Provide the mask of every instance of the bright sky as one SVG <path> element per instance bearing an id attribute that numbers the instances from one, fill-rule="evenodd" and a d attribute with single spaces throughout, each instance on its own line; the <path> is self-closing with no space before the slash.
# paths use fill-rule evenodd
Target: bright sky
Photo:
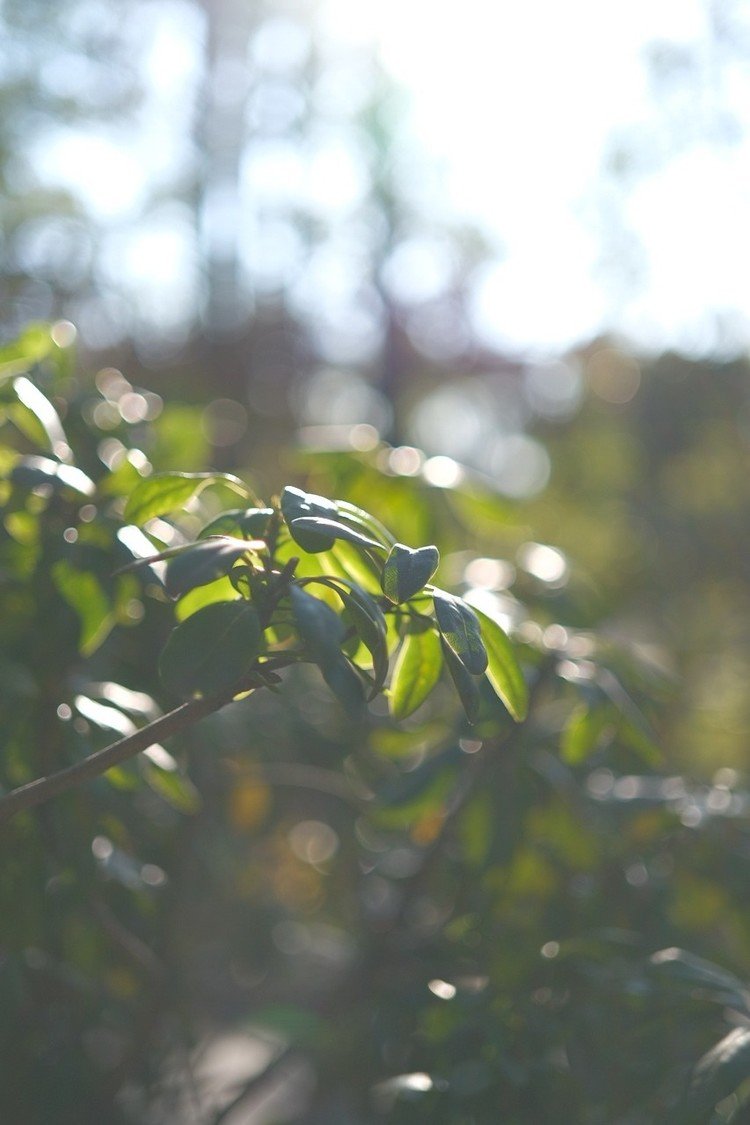
<path id="1" fill-rule="evenodd" d="M 436 204 L 447 212 L 473 219 L 496 238 L 505 252 L 502 262 L 488 271 L 476 297 L 475 322 L 492 342 L 523 351 L 563 348 L 607 326 L 622 330 L 645 347 L 679 346 L 693 352 L 747 346 L 750 341 L 750 286 L 746 285 L 750 235 L 750 144 L 713 144 L 700 138 L 617 199 L 623 222 L 638 237 L 644 256 L 638 285 L 608 284 L 602 269 L 602 226 L 608 221 L 601 177 L 605 145 L 616 131 L 627 130 L 661 148 L 670 148 L 670 129 L 685 132 L 685 122 L 711 136 L 715 119 L 724 110 L 750 126 L 750 76 L 746 60 L 719 68 L 711 38 L 708 0 L 631 0 L 625 5 L 595 0 L 493 0 L 462 0 L 460 4 L 428 0 L 379 0 L 378 5 L 325 0 L 326 26 L 333 37 L 378 40 L 387 68 L 408 89 L 413 100 L 411 128 L 425 150 L 444 165 L 444 190 Z M 659 41 L 690 48 L 698 59 L 697 77 L 661 105 L 650 86 L 644 55 L 648 46 Z M 736 18 L 738 5 L 729 2 L 722 10 Z"/>
<path id="2" fill-rule="evenodd" d="M 642 348 L 678 347 L 693 354 L 746 348 L 750 342 L 750 222 L 750 69 L 742 58 L 719 59 L 709 20 L 710 0 L 630 0 L 626 5 L 590 0 L 461 0 L 318 0 L 320 40 L 335 57 L 372 42 L 378 45 L 385 67 L 409 95 L 399 143 L 424 153 L 434 171 L 408 186 L 425 215 L 472 222 L 482 230 L 499 253 L 477 283 L 472 311 L 475 327 L 489 342 L 514 352 L 543 355 L 565 349 L 605 328 L 623 332 Z M 185 154 L 187 94 L 200 54 L 200 20 L 185 0 L 162 0 L 149 9 L 152 27 L 143 65 L 152 85 L 151 102 L 137 129 L 127 136 L 72 132 L 39 148 L 38 161 L 47 174 L 72 186 L 113 228 L 103 270 L 126 271 L 142 286 L 144 308 L 175 306 L 170 290 L 189 301 L 190 217 L 173 208 L 162 228 L 153 218 L 135 237 L 128 228 L 154 180 L 166 181 Z M 306 189 L 309 205 L 332 218 L 355 203 L 363 185 L 334 142 L 305 167 L 291 150 L 267 153 L 243 169 L 247 188 L 259 198 Z M 657 41 L 690 50 L 697 67 L 688 80 L 657 92 L 645 64 L 646 51 Z M 602 175 L 607 148 L 617 134 L 633 139 L 653 163 L 628 181 Z M 250 255 L 266 244 L 272 271 L 294 257 L 293 231 L 270 223 L 239 233 Z M 724 0 L 723 13 L 750 22 L 739 0 Z M 303 0 L 288 0 L 287 10 L 292 16 L 309 10 Z M 717 132 L 729 120 L 736 134 L 722 141 Z"/>

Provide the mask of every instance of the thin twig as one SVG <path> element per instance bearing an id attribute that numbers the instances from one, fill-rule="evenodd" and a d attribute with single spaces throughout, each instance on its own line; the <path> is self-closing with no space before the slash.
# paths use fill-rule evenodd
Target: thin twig
<path id="1" fill-rule="evenodd" d="M 236 684 L 232 691 L 185 703 L 122 739 L 59 771 L 34 780 L 0 797 L 0 824 L 6 823 L 21 811 L 34 807 L 88 780 L 99 776 L 114 766 L 135 756 L 156 743 L 193 725 L 206 716 L 223 708 L 237 693 Z"/>

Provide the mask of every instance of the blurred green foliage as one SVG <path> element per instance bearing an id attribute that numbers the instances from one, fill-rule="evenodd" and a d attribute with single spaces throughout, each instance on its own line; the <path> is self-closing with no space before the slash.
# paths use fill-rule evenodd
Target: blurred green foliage
<path id="1" fill-rule="evenodd" d="M 680 612 L 689 588 L 709 580 L 665 524 L 667 509 L 688 539 L 715 514 L 701 492 L 705 434 L 694 420 L 645 441 L 646 420 L 589 404 L 566 432 L 549 433 L 556 469 L 549 490 L 529 506 L 511 506 L 482 478 L 458 467 L 442 476 L 416 453 L 380 444 L 361 452 L 298 450 L 287 455 L 297 487 L 267 506 L 248 483 L 213 473 L 201 460 L 200 410 L 166 403 L 107 368 L 91 382 L 75 373 L 65 325 L 33 327 L 0 354 L 3 618 L 0 634 L 3 787 L 6 791 L 78 760 L 151 721 L 195 686 L 183 663 L 196 622 L 243 614 L 240 649 L 263 657 L 301 642 L 323 673 L 304 660 L 178 737 L 3 825 L 0 1009 L 2 1118 L 13 1123 L 291 1121 L 313 1123 L 438 1122 L 454 1125 L 744 1120 L 748 1081 L 747 1037 L 750 922 L 745 907 L 749 800 L 734 769 L 720 769 L 710 784 L 689 783 L 659 749 L 693 713 L 647 645 L 615 624 L 641 613 L 697 631 L 697 615 Z M 259 563 L 274 528 L 285 530 L 272 549 L 281 565 L 297 556 L 295 614 L 269 623 L 264 649 L 245 618 L 275 577 Z M 423 589 L 438 558 L 413 550 L 434 542 L 441 551 L 435 580 L 451 591 L 433 623 Z M 385 526 L 402 545 L 382 572 L 353 531 L 377 542 Z M 382 645 L 391 656 L 388 694 L 352 708 L 350 685 L 383 682 Z M 742 455 L 738 445 L 715 443 L 715 497 Z M 731 572 L 708 538 L 701 548 L 715 567 L 703 605 Z M 223 680 L 224 650 L 201 666 Z M 670 566 L 660 571 L 652 556 L 670 548 Z M 252 547 L 231 547 L 232 523 Z M 476 620 L 491 662 L 485 678 Z"/>

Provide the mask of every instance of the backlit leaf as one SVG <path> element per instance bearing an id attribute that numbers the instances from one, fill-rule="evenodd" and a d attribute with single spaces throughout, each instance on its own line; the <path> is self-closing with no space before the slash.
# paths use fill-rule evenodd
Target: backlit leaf
<path id="1" fill-rule="evenodd" d="M 81 653 L 85 656 L 91 655 L 107 637 L 115 622 L 115 618 L 110 600 L 97 579 L 92 573 L 72 567 L 66 560 L 61 560 L 52 566 L 52 576 L 55 584 L 61 595 L 76 612 L 81 624 L 79 645 Z"/>
<path id="2" fill-rule="evenodd" d="M 26 488 L 33 488 L 43 485 L 48 485 L 56 489 L 66 487 L 85 496 L 92 496 L 96 489 L 94 482 L 78 468 L 44 457 L 32 455 L 19 459 L 12 468 L 10 478 L 12 482 Z"/>
<path id="3" fill-rule="evenodd" d="M 426 699 L 439 679 L 443 661 L 439 637 L 433 628 L 427 627 L 419 631 L 410 631 L 405 636 L 394 665 L 390 688 L 390 710 L 395 719 L 401 720 L 412 714 Z"/>
<path id="4" fill-rule="evenodd" d="M 459 598 L 440 590 L 433 590 L 433 598 L 436 618 L 442 636 L 470 673 L 478 675 L 486 670 L 488 663 L 488 656 L 482 637 L 479 621 L 472 608 Z"/>
<path id="5" fill-rule="evenodd" d="M 436 547 L 430 546 L 414 549 L 398 543 L 393 546 L 386 561 L 382 578 L 382 589 L 388 599 L 395 604 L 406 601 L 421 590 L 432 577 L 439 563 L 439 553 Z"/>
<path id="6" fill-rule="evenodd" d="M 480 625 L 482 636 L 488 657 L 486 676 L 494 690 L 515 720 L 520 722 L 525 718 L 528 707 L 528 689 L 512 643 L 497 622 L 475 607 L 472 607 Z"/>
<path id="7" fill-rule="evenodd" d="M 143 524 L 152 518 L 182 509 L 191 498 L 210 485 L 222 484 L 244 496 L 248 496 L 248 491 L 238 478 L 229 474 L 219 473 L 185 473 L 171 472 L 158 474 L 142 479 L 130 495 L 125 508 L 125 519 L 136 524 Z"/>
<path id="8" fill-rule="evenodd" d="M 319 535 L 326 539 L 343 540 L 361 547 L 369 547 L 384 550 L 382 544 L 350 528 L 336 520 L 320 517 L 311 516 L 307 517 L 299 517 L 292 520 L 289 526 L 293 537 L 299 542 L 298 535 L 302 535 L 304 540 L 311 535 Z"/>
<path id="9" fill-rule="evenodd" d="M 301 518 L 317 517 L 327 519 L 335 519 L 337 512 L 335 504 L 326 498 L 315 494 L 307 493 L 293 486 L 286 486 L 281 495 L 281 509 L 285 520 L 296 542 L 306 551 L 312 554 L 331 549 L 336 537 L 329 535 L 322 535 L 318 532 L 301 529 L 296 535 L 291 526 L 294 521 Z"/>

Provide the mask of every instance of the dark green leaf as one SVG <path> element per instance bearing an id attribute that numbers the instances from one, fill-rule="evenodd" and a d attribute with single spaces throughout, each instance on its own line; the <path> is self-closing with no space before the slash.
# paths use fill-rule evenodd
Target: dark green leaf
<path id="1" fill-rule="evenodd" d="M 472 608 L 461 599 L 438 589 L 432 592 L 437 621 L 442 637 L 472 675 L 479 675 L 486 670 L 488 663 L 488 655 L 484 645 L 478 619 Z"/>
<path id="2" fill-rule="evenodd" d="M 444 658 L 452 679 L 460 697 L 463 708 L 470 723 L 474 723 L 478 715 L 480 703 L 480 694 L 477 681 L 441 636 L 441 641 Z"/>
<path id="3" fill-rule="evenodd" d="M 175 599 L 197 587 L 209 584 L 218 578 L 227 575 L 236 561 L 246 555 L 249 546 L 248 541 L 227 536 L 223 536 L 199 541 L 171 557 L 167 565 L 165 579 L 165 588 L 168 595 Z"/>
<path id="4" fill-rule="evenodd" d="M 261 631 L 259 620 L 253 607 L 244 598 L 231 602 L 214 603 L 201 609 L 175 628 L 169 638 L 161 656 L 160 669 L 163 681 L 168 688 L 180 696 L 208 695 L 230 687 L 251 670 L 260 649 Z"/>
<path id="5" fill-rule="evenodd" d="M 49 485 L 55 488 L 66 487 L 85 496 L 91 496 L 95 491 L 95 483 L 78 468 L 44 457 L 31 455 L 22 458 L 16 462 L 11 471 L 10 478 L 12 482 L 26 488 L 34 488 L 40 485 Z"/>
<path id="6" fill-rule="evenodd" d="M 383 591 L 388 599 L 395 604 L 406 601 L 421 590 L 434 574 L 439 562 L 439 553 L 436 547 L 430 546 L 414 549 L 398 543 L 393 546 L 385 564 L 382 580 Z"/>
<path id="7" fill-rule="evenodd" d="M 716 1002 L 731 1007 L 745 1015 L 750 1015 L 750 995 L 744 984 L 737 976 L 712 962 L 680 948 L 671 947 L 655 952 L 649 959 L 649 971 L 656 978 L 692 992 L 699 990 Z"/>
<path id="8" fill-rule="evenodd" d="M 338 661 L 341 655 L 341 644 L 344 632 L 343 622 L 336 612 L 319 599 L 307 593 L 297 584 L 292 584 L 290 591 L 293 612 L 300 636 L 306 647 L 312 660 L 323 668 Z"/>
<path id="9" fill-rule="evenodd" d="M 375 678 L 371 693 L 371 698 L 378 693 L 384 684 L 388 669 L 387 628 L 386 620 L 378 604 L 369 594 L 356 584 L 341 578 L 331 579 L 323 578 L 316 580 L 335 590 L 343 602 L 350 620 L 359 638 L 372 655 Z"/>
<path id="10" fill-rule="evenodd" d="M 690 1085 L 682 1105 L 673 1119 L 674 1125 L 707 1125 L 715 1120 L 714 1111 L 717 1105 L 732 1094 L 750 1078 L 750 1029 L 737 1026 L 701 1058 L 695 1068 Z"/>
<path id="11" fill-rule="evenodd" d="M 375 548 L 381 550 L 385 549 L 380 543 L 359 533 L 336 520 L 314 516 L 294 518 L 289 525 L 292 536 L 302 545 L 299 539 L 300 534 L 305 540 L 312 536 L 319 536 L 326 540 L 344 540 L 359 546 Z"/>
<path id="12" fill-rule="evenodd" d="M 483 612 L 474 607 L 474 612 L 479 622 L 488 657 L 486 676 L 498 696 L 516 721 L 523 721 L 527 713 L 528 705 L 528 689 L 512 644 L 500 626 Z"/>
<path id="13" fill-rule="evenodd" d="M 339 658 L 335 661 L 321 667 L 323 678 L 346 711 L 350 716 L 355 718 L 361 715 L 364 708 L 365 698 L 364 689 L 361 679 L 352 666 L 343 654 L 339 654 Z"/>
<path id="14" fill-rule="evenodd" d="M 291 524 L 298 519 L 313 517 L 328 519 L 335 518 L 337 514 L 336 505 L 325 497 L 307 493 L 293 486 L 287 486 L 283 491 L 281 498 L 281 507 L 284 518 L 291 531 Z M 296 534 L 292 531 L 293 538 L 303 550 L 314 554 L 331 548 L 335 540 L 334 536 L 301 530 Z"/>
<path id="15" fill-rule="evenodd" d="M 345 630 L 341 618 L 327 605 L 319 599 L 306 593 L 300 586 L 293 584 L 290 589 L 293 612 L 299 633 L 311 658 L 320 668 L 326 682 L 348 713 L 355 715 L 361 712 L 364 702 L 364 690 L 361 680 L 341 651 L 341 644 Z"/>
<path id="16" fill-rule="evenodd" d="M 183 473 L 172 472 L 155 474 L 140 481 L 129 497 L 125 510 L 125 519 L 136 524 L 143 524 L 153 517 L 180 510 L 191 498 L 210 485 L 222 484 L 243 495 L 247 495 L 247 489 L 237 477 L 222 473 Z"/>
<path id="17" fill-rule="evenodd" d="M 240 532 L 250 538 L 260 538 L 265 534 L 270 519 L 274 512 L 273 508 L 251 508 L 247 509 L 231 509 L 223 512 L 212 520 L 202 528 L 199 534 L 200 540 L 212 535 L 231 535 Z"/>
<path id="18" fill-rule="evenodd" d="M 433 689 L 439 678 L 443 662 L 440 641 L 437 633 L 431 626 L 418 630 L 416 624 L 412 630 L 406 634 L 395 662 L 390 687 L 390 710 L 395 719 L 401 720 L 414 712 L 424 701 Z"/>

